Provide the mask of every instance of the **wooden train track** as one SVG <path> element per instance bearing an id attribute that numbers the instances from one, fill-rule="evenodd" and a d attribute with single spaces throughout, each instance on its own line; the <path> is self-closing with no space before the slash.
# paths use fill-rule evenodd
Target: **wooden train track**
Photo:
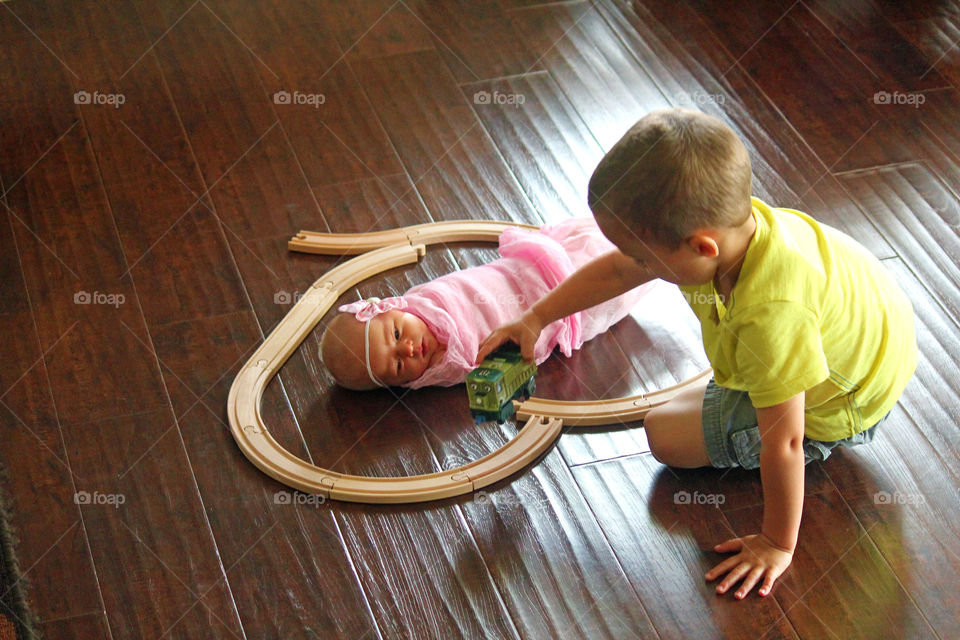
<path id="1" fill-rule="evenodd" d="M 335 234 L 301 231 L 288 242 L 289 250 L 321 254 L 358 255 L 328 271 L 311 286 L 241 368 L 230 389 L 227 409 L 231 432 L 242 452 L 255 466 L 282 483 L 296 489 L 343 501 L 374 503 L 403 503 L 427 501 L 465 494 L 491 484 L 529 465 L 558 438 L 563 424 L 598 425 L 639 420 L 650 410 L 711 373 L 709 369 L 678 385 L 647 394 L 592 402 L 566 402 L 533 397 L 517 405 L 519 418 L 527 421 L 515 437 L 495 452 L 455 469 L 409 477 L 372 477 L 343 474 L 317 467 L 290 453 L 272 438 L 260 414 L 260 401 L 268 383 L 341 295 L 359 282 L 388 269 L 417 262 L 430 244 L 469 241 L 495 242 L 502 231 L 509 227 L 538 228 L 518 223 L 464 220 L 421 224 L 373 233 Z"/>

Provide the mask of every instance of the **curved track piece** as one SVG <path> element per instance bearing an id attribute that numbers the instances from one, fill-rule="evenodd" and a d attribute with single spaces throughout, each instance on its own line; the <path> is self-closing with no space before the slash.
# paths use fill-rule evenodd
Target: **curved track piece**
<path id="1" fill-rule="evenodd" d="M 349 255 L 363 253 L 372 249 L 399 243 L 421 244 L 426 245 L 444 242 L 479 241 L 496 242 L 501 232 L 507 228 L 514 227 L 537 230 L 538 226 L 519 223 L 491 221 L 446 221 L 440 222 L 428 223 L 369 233 L 325 233 L 306 231 L 301 231 L 288 242 L 288 249 L 292 251 L 321 254 Z"/>
<path id="2" fill-rule="evenodd" d="M 388 269 L 412 263 L 424 255 L 426 244 L 468 241 L 496 241 L 503 229 L 514 226 L 537 229 L 533 226 L 507 222 L 473 221 L 452 221 L 417 225 L 369 234 L 323 234 L 303 231 L 289 241 L 290 250 L 341 255 L 362 253 L 326 272 L 292 308 L 239 371 L 229 392 L 227 411 L 232 434 L 244 455 L 262 471 L 290 487 L 339 500 L 372 503 L 404 503 L 426 501 L 464 494 L 496 482 L 530 464 L 558 438 L 564 419 L 570 424 L 603 424 L 638 419 L 647 411 L 705 375 L 709 370 L 682 384 L 650 394 L 591 403 L 563 402 L 532 398 L 519 405 L 526 424 L 510 442 L 491 454 L 458 468 L 412 477 L 373 477 L 342 474 L 317 467 L 290 453 L 272 438 L 260 414 L 261 396 L 271 379 L 342 294 L 362 280 Z M 554 413 L 543 414 L 536 410 L 539 405 Z"/>
<path id="3" fill-rule="evenodd" d="M 648 411 L 670 400 L 681 391 L 712 375 L 712 369 L 708 368 L 695 376 L 679 384 L 654 392 L 612 399 L 592 401 L 562 401 L 532 397 L 523 402 L 514 402 L 518 419 L 526 419 L 533 415 L 544 415 L 561 418 L 566 425 L 593 426 L 624 423 L 643 419 Z"/>

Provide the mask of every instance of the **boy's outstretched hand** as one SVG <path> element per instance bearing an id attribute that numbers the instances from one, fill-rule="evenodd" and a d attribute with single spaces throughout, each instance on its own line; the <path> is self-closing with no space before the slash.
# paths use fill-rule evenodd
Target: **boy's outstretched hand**
<path id="1" fill-rule="evenodd" d="M 759 591 L 760 596 L 768 595 L 776 579 L 785 571 L 792 561 L 793 553 L 774 544 L 762 534 L 730 539 L 713 547 L 716 552 L 738 552 L 735 556 L 729 557 L 706 573 L 705 577 L 709 582 L 725 574 L 727 576 L 717 585 L 717 592 L 723 594 L 743 577 L 743 582 L 735 594 L 736 599 L 742 599 L 747 595 L 760 579 L 764 579 Z"/>
<path id="2" fill-rule="evenodd" d="M 502 325 L 493 331 L 480 343 L 476 360 L 474 364 L 478 367 L 485 357 L 509 339 L 521 347 L 521 355 L 528 362 L 534 362 L 534 347 L 543 329 L 543 324 L 536 314 L 528 310 L 517 319 L 509 323 Z"/>

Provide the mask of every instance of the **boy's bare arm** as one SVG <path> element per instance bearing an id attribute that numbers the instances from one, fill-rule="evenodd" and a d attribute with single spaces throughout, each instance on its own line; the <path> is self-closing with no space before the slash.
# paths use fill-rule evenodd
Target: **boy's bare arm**
<path id="1" fill-rule="evenodd" d="M 533 358 L 533 347 L 542 329 L 552 322 L 620 295 L 652 279 L 651 275 L 635 263 L 633 259 L 615 249 L 583 265 L 549 293 L 539 300 L 517 319 L 496 329 L 481 342 L 476 360 L 478 364 L 492 351 L 509 339 L 520 344 L 523 356 L 530 362 Z"/>
<path id="2" fill-rule="evenodd" d="M 804 489 L 804 460 L 803 443 L 804 413 L 804 394 L 800 393 L 784 402 L 773 406 L 757 409 L 758 426 L 761 438 L 760 467 L 764 498 L 764 516 L 760 534 L 730 539 L 716 546 L 715 550 L 722 552 L 738 551 L 737 555 L 727 558 L 708 572 L 706 578 L 711 580 L 727 574 L 716 589 L 722 594 L 743 578 L 743 582 L 736 594 L 737 599 L 745 597 L 757 582 L 763 577 L 760 595 L 767 595 L 775 581 L 791 563 L 801 520 Z"/>
<path id="3" fill-rule="evenodd" d="M 596 305 L 622 294 L 650 280 L 650 275 L 636 264 L 633 259 L 625 255 L 618 250 L 613 250 L 592 260 L 573 273 L 548 294 L 535 303 L 530 310 L 538 316 L 544 326 L 556 320 Z"/>
<path id="4" fill-rule="evenodd" d="M 784 403 L 756 410 L 761 439 L 760 467 L 764 498 L 763 535 L 779 547 L 792 553 L 796 545 L 803 506 L 805 461 L 803 449 L 804 425 L 804 394 L 800 393 Z"/>

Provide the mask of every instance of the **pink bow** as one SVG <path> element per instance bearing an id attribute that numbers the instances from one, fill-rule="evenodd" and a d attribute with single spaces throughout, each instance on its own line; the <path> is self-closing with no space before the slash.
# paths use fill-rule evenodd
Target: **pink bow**
<path id="1" fill-rule="evenodd" d="M 337 309 L 343 312 L 355 313 L 356 320 L 364 322 L 381 313 L 394 309 L 402 309 L 407 307 L 407 302 L 401 295 L 384 299 L 373 297 L 348 304 L 342 305 Z"/>

